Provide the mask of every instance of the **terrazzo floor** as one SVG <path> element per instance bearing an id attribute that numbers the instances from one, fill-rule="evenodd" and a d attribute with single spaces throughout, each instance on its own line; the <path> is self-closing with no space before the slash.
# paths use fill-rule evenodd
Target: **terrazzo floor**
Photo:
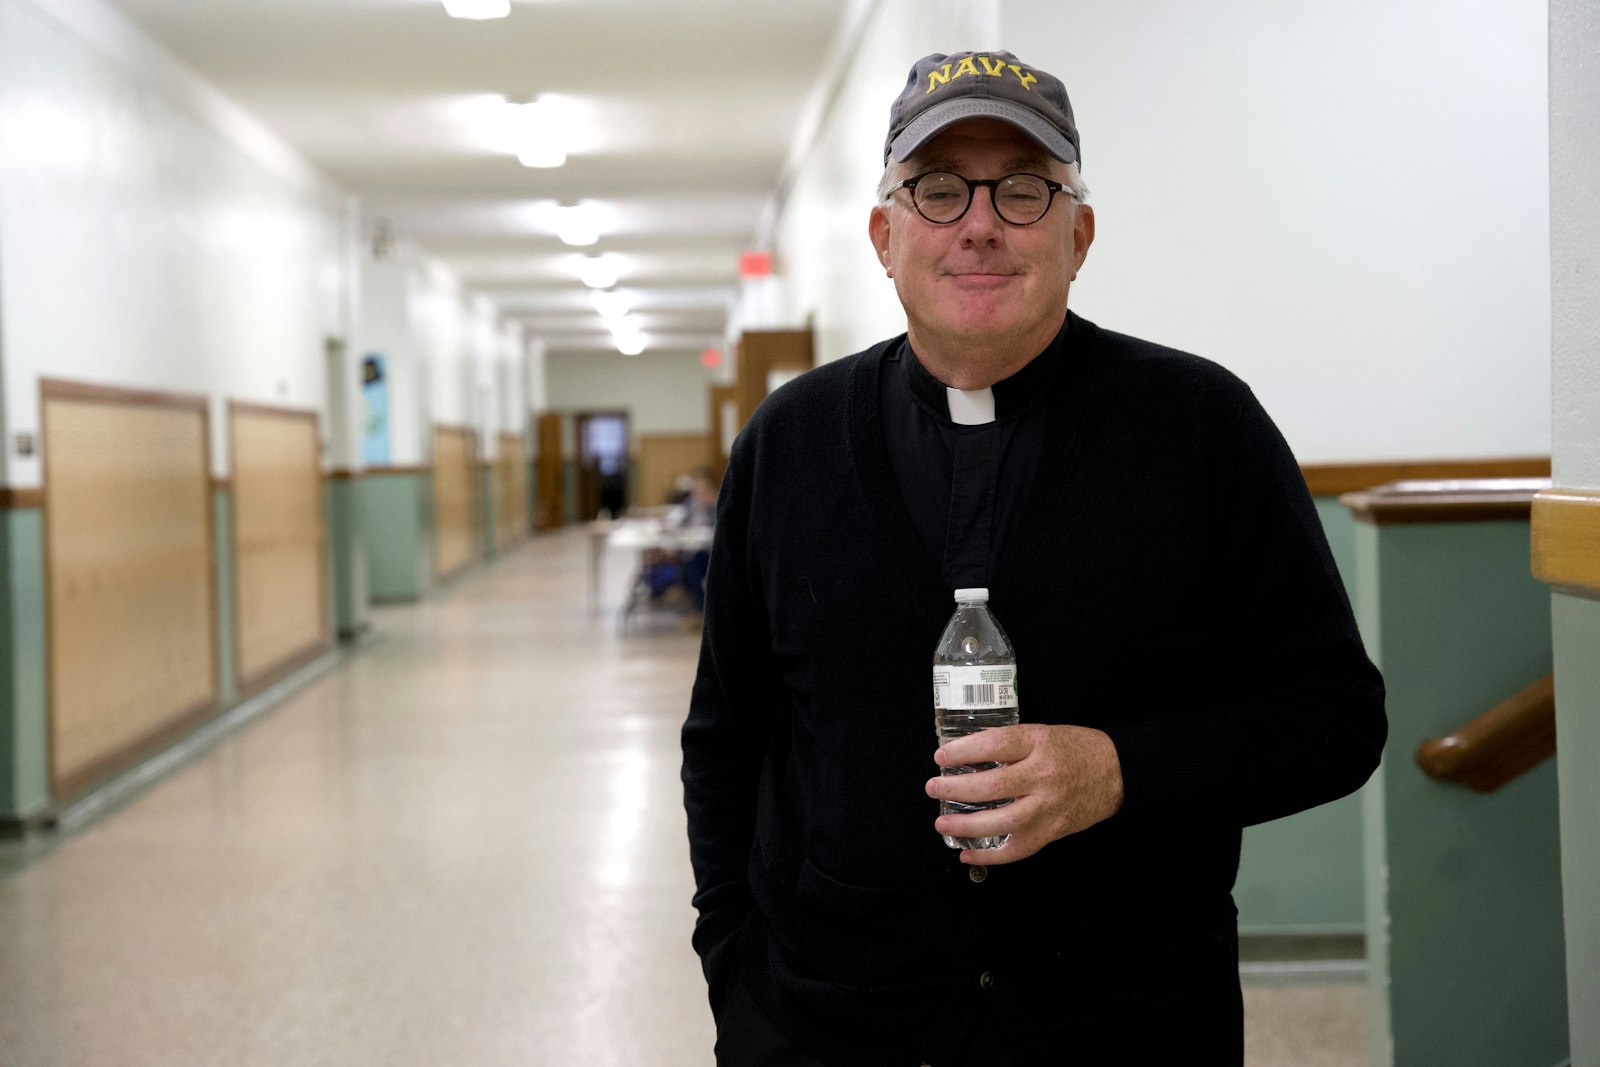
<path id="1" fill-rule="evenodd" d="M 374 638 L 290 697 L 74 832 L 0 847 L 0 1065 L 7 1067 L 265 1067 L 558 1064 L 579 1067 L 695 1067 L 710 1064 L 713 1033 L 697 962 L 689 949 L 691 887 L 679 789 L 677 739 L 699 641 L 673 618 L 640 618 L 621 634 L 616 617 L 632 562 L 622 553 L 607 557 L 599 611 L 591 607 L 584 535 L 546 534 L 416 604 L 374 610 Z M 1253 1067 L 1356 1067 L 1366 1063 L 1365 989 L 1358 977 L 1276 973 L 1246 984 L 1247 1062 Z"/>

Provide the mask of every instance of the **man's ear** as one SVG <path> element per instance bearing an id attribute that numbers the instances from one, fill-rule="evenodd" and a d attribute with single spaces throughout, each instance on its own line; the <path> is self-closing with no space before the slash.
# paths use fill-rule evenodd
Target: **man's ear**
<path id="1" fill-rule="evenodd" d="M 1079 204 L 1077 208 L 1077 217 L 1075 221 L 1072 238 L 1073 242 L 1073 267 L 1071 275 L 1074 280 L 1086 257 L 1095 235 L 1095 217 L 1093 208 L 1086 204 Z"/>
<path id="2" fill-rule="evenodd" d="M 869 218 L 869 236 L 881 265 L 888 271 L 889 265 L 889 242 L 890 224 L 886 207 L 880 203 L 872 208 Z"/>

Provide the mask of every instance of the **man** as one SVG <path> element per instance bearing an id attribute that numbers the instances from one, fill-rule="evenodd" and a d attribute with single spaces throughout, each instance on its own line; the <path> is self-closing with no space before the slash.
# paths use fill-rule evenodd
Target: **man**
<path id="1" fill-rule="evenodd" d="M 1358 788 L 1376 765 L 1386 732 L 1381 679 L 1367 658 L 1295 459 L 1246 386 L 1216 364 L 1101 329 L 1067 311 L 1068 292 L 1095 236 L 1081 178 L 1078 129 L 1062 83 L 1002 51 L 923 58 L 891 110 L 884 182 L 868 230 L 908 316 L 908 334 L 809 373 L 770 397 L 737 440 L 721 493 L 700 668 L 684 733 L 683 776 L 700 915 L 695 934 L 719 1024 L 719 1063 L 812 1065 L 1240 1064 L 1242 1023 L 1233 886 L 1242 827 L 1328 801 Z M 983 586 L 1017 653 L 1022 725 L 980 732 L 936 750 L 930 696 L 931 654 L 960 586 Z M 1011 835 L 1003 848 L 953 852 L 940 838 Z M 935 799 L 971 802 L 1015 798 L 992 811 L 940 816 Z M 991 761 L 1001 768 L 944 778 L 938 769 Z"/>

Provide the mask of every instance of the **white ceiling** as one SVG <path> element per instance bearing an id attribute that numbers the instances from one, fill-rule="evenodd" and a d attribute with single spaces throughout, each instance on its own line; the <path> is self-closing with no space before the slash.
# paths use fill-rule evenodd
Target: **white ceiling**
<path id="1" fill-rule="evenodd" d="M 478 22 L 451 19 L 439 0 L 107 0 L 224 93 L 234 99 L 360 201 L 368 220 L 387 219 L 395 233 L 446 264 L 472 292 L 484 292 L 555 351 L 611 349 L 611 336 L 589 305 L 575 273 L 575 256 L 602 252 L 615 257 L 651 348 L 695 350 L 720 344 L 737 281 L 737 256 L 750 247 L 763 209 L 776 188 L 797 126 L 822 77 L 849 0 L 516 0 L 509 18 Z M 587 120 L 565 167 L 524 168 L 490 128 L 506 96 L 556 95 Z M 600 243 L 581 250 L 563 245 L 551 232 L 551 208 L 580 200 L 597 202 L 605 216 Z"/>

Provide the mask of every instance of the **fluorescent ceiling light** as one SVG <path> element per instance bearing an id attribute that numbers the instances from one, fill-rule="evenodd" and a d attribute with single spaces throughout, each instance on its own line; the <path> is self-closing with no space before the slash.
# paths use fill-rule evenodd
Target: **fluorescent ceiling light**
<path id="1" fill-rule="evenodd" d="M 621 341 L 629 338 L 642 337 L 642 328 L 638 320 L 627 317 L 613 319 L 609 318 L 604 322 L 616 340 Z"/>
<path id="2" fill-rule="evenodd" d="M 578 274 L 585 285 L 592 289 L 608 289 L 617 284 L 620 272 L 619 266 L 614 258 L 603 255 L 581 257 L 578 263 Z"/>
<path id="3" fill-rule="evenodd" d="M 531 168 L 555 168 L 564 165 L 567 160 L 567 154 L 560 145 L 552 142 L 526 143 L 517 150 L 517 159 L 523 166 Z"/>
<path id="4" fill-rule="evenodd" d="M 570 129 L 575 123 L 571 108 L 562 102 L 545 96 L 529 102 L 507 102 L 512 109 L 512 128 L 516 154 L 522 165 L 533 168 L 550 168 L 562 166 L 567 161 L 567 147 L 571 140 Z"/>
<path id="5" fill-rule="evenodd" d="M 556 220 L 555 229 L 560 240 L 569 245 L 581 247 L 591 245 L 599 240 L 599 223 L 596 218 L 595 209 L 586 204 L 581 203 L 573 206 L 561 208 Z"/>
<path id="6" fill-rule="evenodd" d="M 479 20 L 502 18 L 510 14 L 510 0 L 443 0 L 444 7 L 451 17 L 460 19 Z"/>
<path id="7" fill-rule="evenodd" d="M 589 294 L 590 301 L 602 318 L 609 322 L 623 319 L 631 308 L 632 301 L 628 294 L 618 291 L 602 291 L 596 290 Z"/>

